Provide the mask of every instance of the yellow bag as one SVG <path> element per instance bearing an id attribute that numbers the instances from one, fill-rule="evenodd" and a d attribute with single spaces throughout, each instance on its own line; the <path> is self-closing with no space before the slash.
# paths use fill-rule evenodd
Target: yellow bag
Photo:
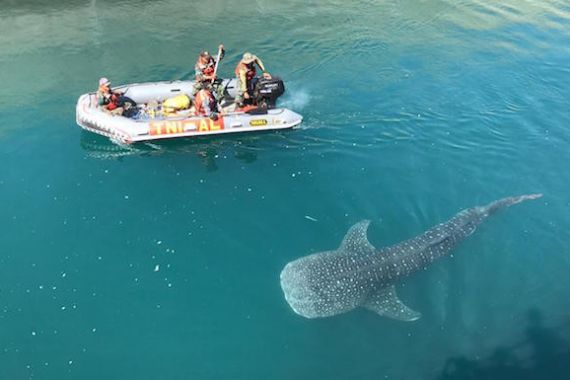
<path id="1" fill-rule="evenodd" d="M 185 94 L 181 94 L 174 97 L 166 99 L 162 104 L 163 111 L 166 115 L 176 113 L 176 111 L 183 110 L 190 108 L 191 101 L 189 97 Z"/>

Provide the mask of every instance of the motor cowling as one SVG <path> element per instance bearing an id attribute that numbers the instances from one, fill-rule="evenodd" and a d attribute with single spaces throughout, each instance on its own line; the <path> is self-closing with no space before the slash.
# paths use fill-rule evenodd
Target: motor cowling
<path id="1" fill-rule="evenodd" d="M 274 108 L 277 98 L 284 94 L 285 88 L 283 81 L 278 77 L 272 77 L 271 79 L 267 79 L 262 77 L 257 82 L 254 89 L 254 95 L 257 105 L 267 105 L 268 108 Z"/>

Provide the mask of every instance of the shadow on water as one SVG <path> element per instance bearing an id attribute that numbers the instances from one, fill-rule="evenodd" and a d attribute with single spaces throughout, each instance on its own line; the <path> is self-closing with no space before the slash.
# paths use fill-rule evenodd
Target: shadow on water
<path id="1" fill-rule="evenodd" d="M 80 144 L 90 158 L 109 160 L 119 160 L 129 156 L 154 156 L 172 154 L 196 156 L 208 171 L 214 171 L 218 169 L 217 160 L 233 157 L 247 164 L 255 162 L 261 149 L 256 147 L 256 138 L 219 138 L 205 137 L 172 141 L 149 142 L 130 145 L 115 143 L 106 138 L 82 130 Z"/>
<path id="2" fill-rule="evenodd" d="M 528 313 L 528 326 L 525 331 L 525 339 L 521 342 L 511 346 L 497 347 L 489 357 L 479 360 L 474 360 L 464 356 L 451 357 L 447 360 L 441 373 L 436 380 L 505 380 L 509 379 L 526 380 L 560 380 L 570 378 L 570 342 L 566 340 L 554 329 L 545 327 L 541 313 L 536 309 L 531 309 Z"/>

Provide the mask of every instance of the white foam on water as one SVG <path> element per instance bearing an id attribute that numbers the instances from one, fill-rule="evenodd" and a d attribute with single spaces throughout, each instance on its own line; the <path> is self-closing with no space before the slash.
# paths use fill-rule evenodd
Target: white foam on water
<path id="1" fill-rule="evenodd" d="M 300 112 L 310 103 L 311 99 L 311 95 L 307 89 L 298 89 L 294 87 L 286 90 L 286 94 L 283 100 L 280 104 L 283 107 L 288 108 L 295 112 Z"/>

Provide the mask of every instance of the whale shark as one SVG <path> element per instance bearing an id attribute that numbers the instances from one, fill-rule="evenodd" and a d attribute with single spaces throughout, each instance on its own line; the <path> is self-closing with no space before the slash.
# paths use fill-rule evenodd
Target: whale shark
<path id="1" fill-rule="evenodd" d="M 307 318 L 320 318 L 333 316 L 361 307 L 368 309 L 382 316 L 403 321 L 413 321 L 420 318 L 421 314 L 404 304 L 397 296 L 395 285 L 398 281 L 417 271 L 427 269 L 428 265 L 447 254 L 463 240 L 474 232 L 479 224 L 500 209 L 528 200 L 540 198 L 543 194 L 529 194 L 500 199 L 485 206 L 478 206 L 461 211 L 447 221 L 439 224 L 413 238 L 385 248 L 377 249 L 367 240 L 367 231 L 370 221 L 365 219 L 351 227 L 336 250 L 315 253 L 292 261 L 285 265 L 280 275 L 280 283 L 286 300 L 295 313 Z"/>

